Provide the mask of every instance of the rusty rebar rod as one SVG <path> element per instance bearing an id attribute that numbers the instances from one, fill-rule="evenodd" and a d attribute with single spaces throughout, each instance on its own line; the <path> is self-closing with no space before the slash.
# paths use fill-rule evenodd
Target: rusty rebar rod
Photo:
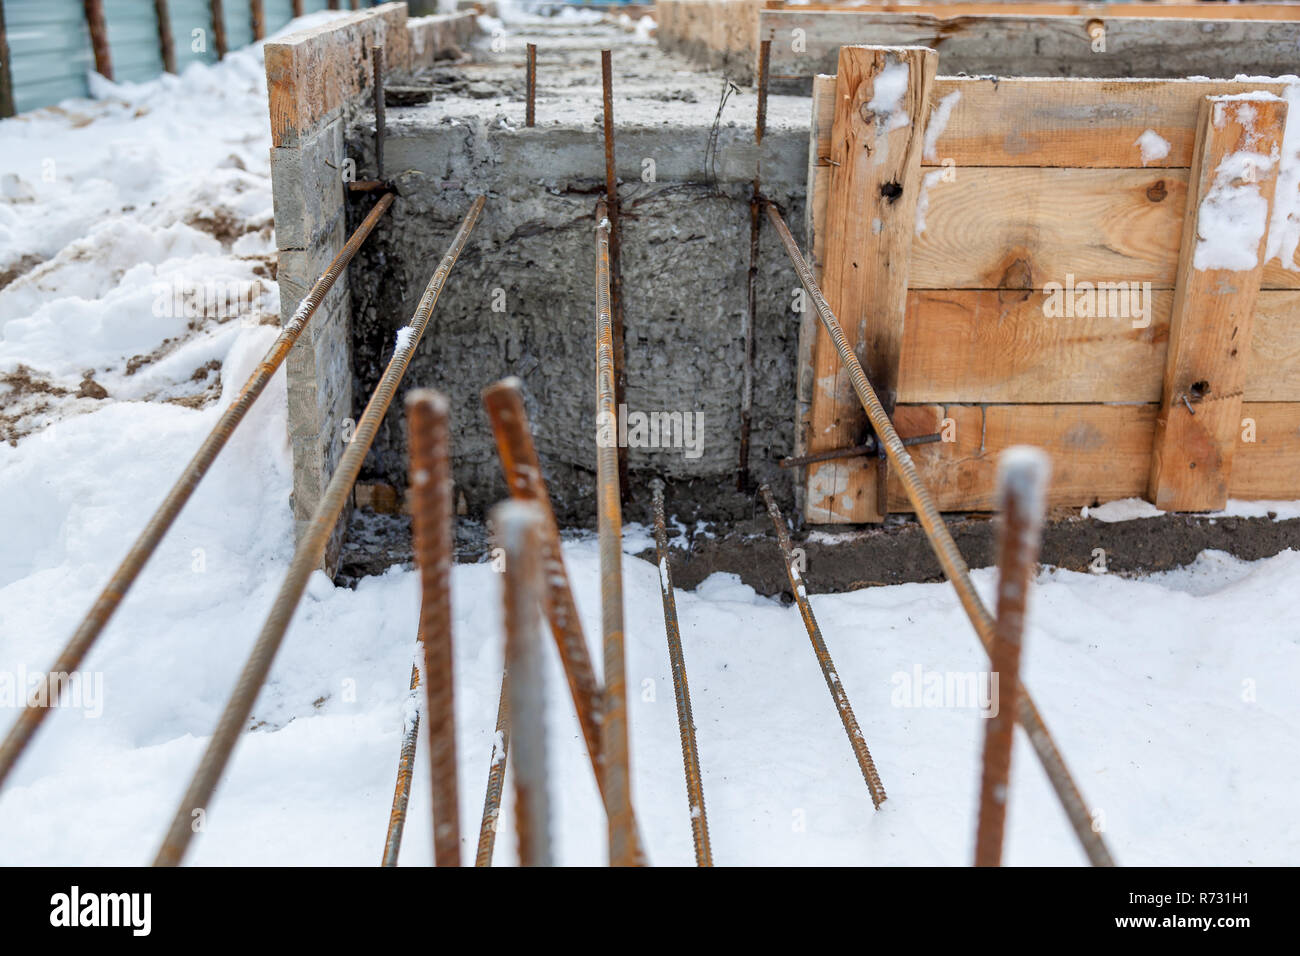
<path id="1" fill-rule="evenodd" d="M 747 278 L 747 307 L 742 326 L 742 335 L 744 347 L 742 384 L 739 462 L 737 476 L 737 490 L 743 492 L 750 486 L 749 462 L 752 424 L 753 387 L 756 346 L 757 302 L 757 280 L 759 265 L 761 221 L 761 148 L 766 123 L 768 66 L 772 41 L 765 38 L 760 45 L 757 85 L 757 107 L 755 129 L 755 166 L 750 198 L 750 257 Z"/>
<path id="2" fill-rule="evenodd" d="M 1022 638 L 1029 586 L 1038 557 L 1050 463 L 1046 454 L 1037 448 L 1019 446 L 1007 449 L 999 458 L 998 499 L 1001 517 L 998 550 L 997 616 L 990 665 L 990 703 L 996 703 L 996 710 L 986 721 L 975 862 L 976 866 L 1001 866 L 1015 717 L 1019 703 L 1019 679 Z"/>
<path id="3" fill-rule="evenodd" d="M 812 610 L 784 519 L 766 483 L 758 488 L 775 529 L 790 584 L 820 667 L 876 810 L 886 800 L 886 793 L 863 735 Z"/>
<path id="4" fill-rule="evenodd" d="M 501 800 L 506 772 L 509 747 L 509 669 L 503 669 L 495 731 L 475 863 L 476 867 L 491 867 L 500 810 Z"/>
<path id="5" fill-rule="evenodd" d="M 609 836 L 608 846 L 611 866 L 635 865 L 638 860 L 629 766 L 621 554 L 621 513 L 618 457 L 615 353 L 610 298 L 610 223 L 606 216 L 606 202 L 597 204 L 596 252 L 597 294 L 597 491 L 604 690 L 601 765 L 605 786 Z"/>
<path id="6" fill-rule="evenodd" d="M 409 325 L 398 332 L 395 350 L 363 413 L 298 546 L 274 603 L 186 792 L 180 802 L 155 859 L 155 865 L 179 865 L 196 831 L 192 825 L 203 816 L 245 726 L 311 574 L 318 570 L 327 545 L 379 427 L 425 329 L 448 276 L 464 246 L 484 204 L 484 196 L 474 199 L 449 249 L 426 288 Z"/>
<path id="7" fill-rule="evenodd" d="M 483 390 L 482 401 L 490 420 L 508 491 L 513 498 L 537 503 L 543 512 L 541 543 L 545 564 L 543 607 L 562 661 L 577 715 L 599 785 L 601 689 L 594 672 L 576 603 L 573 597 L 562 553 L 558 528 L 532 437 L 518 378 L 508 378 L 494 383 Z"/>
<path id="8" fill-rule="evenodd" d="M 673 680 L 695 856 L 698 867 L 709 867 L 713 865 L 694 720 L 671 574 L 664 508 L 664 483 L 656 477 L 651 483 L 652 487 L 656 545 L 666 634 Z"/>
<path id="9" fill-rule="evenodd" d="M 608 218 L 609 298 L 610 302 L 615 411 L 623 415 L 626 404 L 626 377 L 623 285 L 621 267 L 621 205 L 618 192 L 615 154 L 611 51 L 605 50 L 601 52 L 602 74 L 604 154 L 605 158 L 605 196 L 606 212 L 600 218 Z M 620 502 L 626 501 L 630 490 L 627 447 L 620 443 L 616 449 Z"/>
<path id="10" fill-rule="evenodd" d="M 515 818 L 519 863 L 525 867 L 553 866 L 550 826 L 550 806 L 546 730 L 546 686 L 539 609 L 542 598 L 541 528 L 545 521 L 539 504 L 531 501 L 511 500 L 498 505 L 491 514 L 504 555 L 503 604 L 506 670 L 511 676 L 509 683 L 509 707 L 514 728 L 510 758 L 515 790 Z"/>
<path id="11" fill-rule="evenodd" d="M 405 404 L 408 430 L 409 482 L 412 517 L 413 548 L 421 583 L 419 639 L 424 655 L 425 716 L 430 736 L 430 762 L 435 866 L 460 866 L 460 836 L 453 683 L 453 649 L 451 603 L 451 568 L 453 556 L 452 480 L 450 462 L 450 418 L 448 398 L 437 392 L 421 388 L 408 394 Z"/>
<path id="12" fill-rule="evenodd" d="M 993 651 L 994 622 L 970 580 L 969 571 L 929 492 L 859 362 L 778 210 L 769 202 L 766 209 L 806 291 L 814 302 L 820 318 L 850 376 L 854 389 L 879 439 L 883 440 L 889 462 L 898 470 L 903 486 L 944 572 L 952 584 L 986 652 Z M 1064 760 L 1026 688 L 1021 685 L 1018 716 L 1091 864 L 1108 867 L 1115 864 L 1100 834 L 1093 829 L 1091 816 Z"/>
<path id="13" fill-rule="evenodd" d="M 375 116 L 375 144 L 377 179 L 383 183 L 385 179 L 384 144 L 386 124 L 385 95 L 384 85 L 385 55 L 383 44 L 374 46 L 372 63 L 373 69 L 373 108 Z"/>
<path id="14" fill-rule="evenodd" d="M 393 867 L 397 865 L 405 822 L 417 749 L 420 723 L 419 696 L 419 666 L 413 665 L 411 670 L 405 727 L 403 733 L 397 776 L 390 816 L 381 863 L 382 867 Z"/>
<path id="15" fill-rule="evenodd" d="M 535 124 L 536 72 L 536 62 L 537 46 L 533 43 L 527 43 L 526 47 L 527 53 L 526 80 L 526 126 L 532 128 Z"/>
<path id="16" fill-rule="evenodd" d="M 529 424 L 520 381 L 513 377 L 496 382 L 482 391 L 482 401 L 490 419 L 507 487 L 515 499 L 535 502 L 542 509 L 541 547 L 545 564 L 542 603 L 565 673 L 602 800 L 607 796 L 600 763 L 601 743 L 600 729 L 601 687 L 594 674 L 585 636 L 564 563 L 558 527 Z M 639 834 L 633 833 L 639 855 L 641 845 Z"/>
<path id="17" fill-rule="evenodd" d="M 386 194 L 377 202 L 303 300 L 230 406 L 225 410 L 145 526 L 47 673 L 72 673 L 77 671 L 123 599 L 232 434 L 283 362 L 325 296 L 392 203 L 393 197 Z M 0 746 L 0 787 L 4 782 L 49 711 L 49 707 L 25 707 Z"/>

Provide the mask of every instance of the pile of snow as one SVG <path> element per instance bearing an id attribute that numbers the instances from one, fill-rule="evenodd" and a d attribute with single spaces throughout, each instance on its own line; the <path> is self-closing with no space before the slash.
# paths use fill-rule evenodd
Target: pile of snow
<path id="1" fill-rule="evenodd" d="M 180 76 L 166 75 L 142 84 L 115 84 L 92 74 L 92 99 L 76 99 L 0 122 L 0 152 L 6 159 L 0 187 L 0 441 L 19 439 L 69 414 L 93 411 L 105 400 L 174 401 L 197 407 L 213 401 L 221 390 L 220 363 L 243 334 L 279 321 L 269 163 L 270 136 L 261 43 L 231 53 L 217 65 L 193 64 Z M 337 15 L 327 13 L 301 19 L 282 33 Z"/>

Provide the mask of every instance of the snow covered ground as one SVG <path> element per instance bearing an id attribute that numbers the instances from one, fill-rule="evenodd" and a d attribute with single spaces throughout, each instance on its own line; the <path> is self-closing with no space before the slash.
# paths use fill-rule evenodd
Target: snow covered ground
<path id="1" fill-rule="evenodd" d="M 275 296 L 262 70 L 256 49 L 151 85 L 99 88 L 102 97 L 0 123 L 0 271 L 21 271 L 0 293 L 0 426 L 0 696 L 1 730 L 14 718 L 3 687 L 48 665 L 166 489 L 274 336 Z M 1033 593 L 1024 675 L 1121 864 L 1294 864 L 1300 855 L 1300 827 L 1294 821 L 1300 666 L 1300 553 L 1249 564 L 1208 552 L 1191 568 L 1138 580 L 1046 570 Z M 927 678 L 981 672 L 983 655 L 948 585 L 915 584 L 812 598 L 823 631 L 890 796 L 874 813 L 796 611 L 721 574 L 677 598 L 693 696 L 713 850 L 717 864 L 969 864 L 983 722 L 977 708 L 925 695 Z M 138 864 L 150 861 L 292 555 L 283 378 L 266 391 L 87 660 L 86 698 L 53 714 L 0 797 L 0 864 Z M 418 587 L 411 571 L 394 570 L 348 591 L 314 579 L 189 861 L 198 864 L 377 864 L 388 818 L 414 646 Z M 635 800 L 652 863 L 691 864 L 693 854 L 656 567 L 629 555 L 624 571 Z M 486 564 L 455 568 L 456 683 L 465 857 L 472 857 L 492 741 L 501 665 L 498 575 Z M 605 858 L 602 814 L 557 661 L 551 656 L 550 721 L 560 862 L 597 864 Z M 1024 738 L 1015 749 L 1006 862 L 1082 864 L 1083 857 Z M 156 314 L 159 293 L 218 278 L 249 294 L 236 316 Z M 594 541 L 575 538 L 565 551 L 595 661 L 599 568 Z M 427 753 L 420 753 L 402 861 L 429 863 Z M 497 861 L 513 856 L 508 796 Z M 647 546 L 644 530 L 628 529 L 627 552 Z M 987 597 L 993 576 L 981 570 L 976 581 Z"/>

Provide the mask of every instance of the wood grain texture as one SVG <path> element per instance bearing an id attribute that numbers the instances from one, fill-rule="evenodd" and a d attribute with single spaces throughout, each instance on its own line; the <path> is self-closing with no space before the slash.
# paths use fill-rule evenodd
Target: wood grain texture
<path id="1" fill-rule="evenodd" d="M 291 146 L 340 112 L 345 104 L 367 93 L 373 76 L 372 51 L 377 44 L 385 46 L 385 62 L 390 70 L 405 69 L 411 60 L 411 39 L 406 27 L 405 3 L 388 3 L 381 6 L 336 18 L 319 26 L 299 31 L 264 46 L 273 146 Z"/>
<path id="2" fill-rule="evenodd" d="M 1220 510 L 1225 504 L 1241 425 L 1241 412 L 1256 301 L 1260 285 L 1268 215 L 1262 216 L 1251 264 L 1196 260 L 1204 245 L 1222 225 L 1214 216 L 1229 198 L 1252 197 L 1261 201 L 1263 215 L 1271 212 L 1279 155 L 1288 104 L 1275 98 L 1246 100 L 1206 97 L 1202 104 L 1191 177 L 1194 199 L 1189 206 L 1184 227 L 1160 409 L 1154 438 L 1148 497 L 1160 509 L 1186 511 Z M 1261 156 L 1262 162 L 1238 167 L 1242 153 Z"/>
<path id="3" fill-rule="evenodd" d="M 983 15 L 946 18 L 911 12 L 812 11 L 796 7 L 760 12 L 760 37 L 773 39 L 771 73 L 773 79 L 801 79 L 832 70 L 841 44 L 920 45 L 941 49 L 944 74 L 1019 76 L 1124 77 L 1200 77 L 1229 78 L 1239 74 L 1277 76 L 1295 72 L 1295 50 L 1300 40 L 1300 22 L 1234 19 L 1114 18 L 1108 20 L 1090 15 L 1066 16 Z M 1104 30 L 1101 50 L 1094 30 L 1100 21 Z"/>
<path id="4" fill-rule="evenodd" d="M 937 57 L 929 50 L 843 47 L 836 82 L 823 276 L 827 299 L 887 410 L 895 401 L 919 182 L 923 137 Z M 811 453 L 860 444 L 867 422 L 830 337 L 820 328 L 814 350 L 814 376 L 808 445 Z M 808 468 L 806 510 L 821 520 L 879 521 L 884 511 L 883 486 L 861 470 L 852 486 L 841 488 L 835 480 L 840 470 L 832 463 L 817 463 Z M 850 517 L 842 514 L 840 501 L 853 501 Z"/>
<path id="5" fill-rule="evenodd" d="M 922 199 L 924 230 L 915 237 L 910 275 L 912 288 L 1031 289 L 1066 280 L 1151 282 L 1155 288 L 1172 289 L 1176 274 L 1187 179 L 1185 170 L 1006 168 L 956 168 L 951 179 L 928 174 Z"/>

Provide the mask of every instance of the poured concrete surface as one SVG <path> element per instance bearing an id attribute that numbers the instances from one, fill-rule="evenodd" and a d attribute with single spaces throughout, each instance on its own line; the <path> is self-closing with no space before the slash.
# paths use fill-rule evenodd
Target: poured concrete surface
<path id="1" fill-rule="evenodd" d="M 489 198 L 472 238 L 448 282 L 404 386 L 442 388 L 453 401 L 454 475 L 464 514 L 479 517 L 506 494 L 479 391 L 509 374 L 522 380 L 536 439 L 561 524 L 594 523 L 595 415 L 595 206 L 604 186 L 599 50 L 614 47 L 616 157 L 622 201 L 628 410 L 686 415 L 701 426 L 699 447 L 629 448 L 634 494 L 642 494 L 651 474 L 683 483 L 683 512 L 715 521 L 735 511 L 725 499 L 737 469 L 751 182 L 760 153 L 753 143 L 756 94 L 731 88 L 711 151 L 709 143 L 725 82 L 720 75 L 704 74 L 613 27 L 589 27 L 510 39 L 505 51 L 476 50 L 483 62 L 432 69 L 399 82 L 433 89 L 430 103 L 388 110 L 385 163 L 402 196 L 352 268 L 354 409 L 360 411 L 473 195 L 485 192 Z M 752 466 L 756 479 L 771 480 L 788 502 L 788 477 L 773 461 L 791 452 L 798 317 L 792 310 L 797 279 L 771 228 L 765 225 L 759 272 Z M 764 193 L 782 206 L 797 231 L 803 222 L 810 106 L 806 98 L 772 97 L 761 156 Z M 405 487 L 405 425 L 398 402 L 385 421 L 360 480 Z M 539 42 L 537 126 L 524 129 L 524 41 Z M 347 152 L 365 170 L 373 165 L 372 116 L 361 112 L 349 132 Z M 358 220 L 369 204 L 353 200 L 351 219 Z"/>

